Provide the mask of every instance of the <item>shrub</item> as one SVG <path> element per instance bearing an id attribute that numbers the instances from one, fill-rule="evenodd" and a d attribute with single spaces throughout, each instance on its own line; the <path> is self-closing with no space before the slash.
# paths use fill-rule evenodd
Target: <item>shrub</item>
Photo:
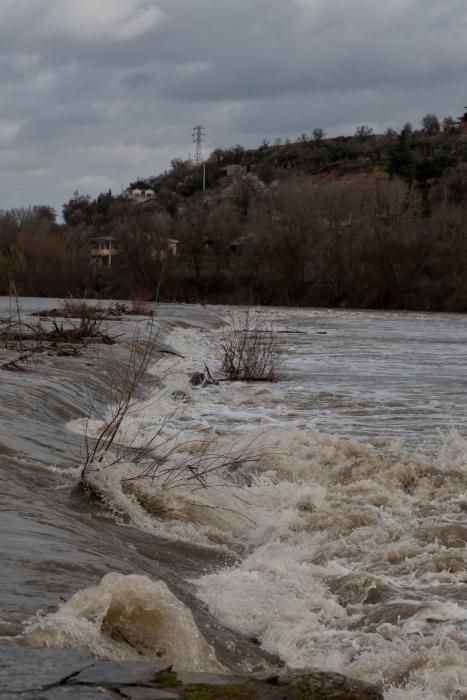
<path id="1" fill-rule="evenodd" d="M 75 300 L 67 297 L 62 303 L 62 308 L 54 315 L 59 315 L 65 318 L 74 318 L 72 317 L 83 319 L 92 317 L 96 310 L 95 307 L 91 307 L 86 304 L 86 301 Z"/>
<path id="2" fill-rule="evenodd" d="M 269 324 L 258 317 L 258 315 L 248 310 L 241 316 L 231 318 L 228 328 L 224 333 L 221 341 L 222 363 L 222 370 L 225 377 L 233 381 L 254 381 L 277 382 L 281 377 L 284 351 L 283 346 L 277 335 Z"/>

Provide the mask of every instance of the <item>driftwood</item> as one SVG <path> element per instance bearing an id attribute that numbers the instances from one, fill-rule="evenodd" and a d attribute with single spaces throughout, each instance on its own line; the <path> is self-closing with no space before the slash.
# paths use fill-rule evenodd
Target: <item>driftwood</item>
<path id="1" fill-rule="evenodd" d="M 275 330 L 268 328 L 259 328 L 254 331 L 259 334 L 264 333 L 262 334 L 267 334 L 272 332 L 277 335 L 278 334 L 307 334 L 307 331 L 302 331 L 294 329 L 279 330 Z M 251 328 L 243 328 L 240 332 L 247 333 L 251 333 Z"/>
<path id="2" fill-rule="evenodd" d="M 36 353 L 34 350 L 31 351 L 23 354 L 0 365 L 1 369 L 9 371 L 26 371 L 24 367 L 22 367 L 19 363 L 25 362 Z"/>
<path id="3" fill-rule="evenodd" d="M 164 349 L 157 347 L 157 353 L 170 355 L 175 356 L 179 358 L 184 359 L 184 356 L 179 353 L 175 351 L 164 348 Z"/>
<path id="4" fill-rule="evenodd" d="M 31 358 L 46 352 L 48 357 L 77 357 L 81 355 L 81 351 L 77 345 L 78 344 L 68 346 L 60 344 L 54 343 L 49 346 L 47 345 L 36 345 L 30 350 L 0 364 L 0 369 L 8 371 L 24 372 L 27 369 L 22 365 L 28 362 Z"/>

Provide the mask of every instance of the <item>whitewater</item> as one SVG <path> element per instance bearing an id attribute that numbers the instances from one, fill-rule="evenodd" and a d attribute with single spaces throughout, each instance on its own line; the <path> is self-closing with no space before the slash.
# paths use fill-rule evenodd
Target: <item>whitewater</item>
<path id="1" fill-rule="evenodd" d="M 52 458 L 42 418 L 36 427 L 31 418 L 31 435 L 16 438 L 22 408 L 7 399 L 20 390 L 14 377 L 4 400 L 3 478 L 20 480 L 5 497 L 12 544 L 1 553 L 14 559 L 13 545 L 22 539 L 24 560 L 15 576 L 34 569 L 34 587 L 15 594 L 5 585 L 0 630 L 8 638 L 31 644 L 87 648 L 105 658 L 168 657 L 177 669 L 198 671 L 257 670 L 281 661 L 296 669 L 317 668 L 384 685 L 386 699 L 431 700 L 467 697 L 467 415 L 465 410 L 467 325 L 463 316 L 292 309 L 260 309 L 256 312 L 279 333 L 285 356 L 282 380 L 275 384 L 222 383 L 194 388 L 189 378 L 207 365 L 214 376 L 220 375 L 220 339 L 231 314 L 242 314 L 241 309 L 160 306 L 155 321 L 158 340 L 177 354 L 163 354 L 150 366 L 148 390 L 126 417 L 117 437 L 118 446 L 142 447 L 155 436 L 174 468 L 204 454 L 219 455 L 219 466 L 207 475 L 207 488 L 194 487 L 190 479 L 168 484 L 157 478 L 136 479 L 142 466 L 129 458 L 99 464 L 91 476 L 104 501 L 90 506 L 82 495 L 69 495 L 79 476 L 80 460 Z M 63 427 L 62 456 L 86 435 L 96 435 L 113 408 L 96 379 L 94 414 L 86 415 L 84 394 L 77 400 L 78 372 L 69 389 L 68 410 L 61 408 Z M 29 495 L 43 489 L 47 501 L 22 512 L 21 526 L 14 522 L 17 489 Z M 39 557 L 33 550 L 38 543 L 62 554 Z M 50 381 L 33 387 L 37 402 Z M 59 374 L 51 393 L 65 391 Z M 88 361 L 88 376 L 98 376 L 97 367 Z M 152 321 L 138 320 L 147 330 Z"/>

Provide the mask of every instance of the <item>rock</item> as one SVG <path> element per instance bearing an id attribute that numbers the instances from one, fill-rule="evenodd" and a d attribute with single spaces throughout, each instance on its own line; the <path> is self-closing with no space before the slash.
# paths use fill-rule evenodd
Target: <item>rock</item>
<path id="1" fill-rule="evenodd" d="M 92 700 L 121 700 L 121 695 L 105 689 L 101 688 L 72 687 L 65 685 L 41 691 L 36 691 L 32 694 L 24 694 L 9 696 L 3 696 L 0 691 L 0 700 Z"/>
<path id="2" fill-rule="evenodd" d="M 219 381 L 213 379 L 210 372 L 206 366 L 206 373 L 198 372 L 193 374 L 190 380 L 191 385 L 196 387 L 197 386 L 204 387 L 210 385 L 215 386 L 219 385 Z"/>
<path id="3" fill-rule="evenodd" d="M 170 670 L 166 662 L 153 661 L 108 661 L 98 662 L 84 670 L 72 679 L 72 684 L 95 685 L 104 686 L 110 688 L 128 685 L 143 685 L 154 682 L 156 675 L 162 671 Z"/>
<path id="4" fill-rule="evenodd" d="M 192 375 L 190 382 L 192 386 L 205 386 L 207 382 L 207 379 L 204 373 L 197 372 Z"/>
<path id="5" fill-rule="evenodd" d="M 96 662 L 90 654 L 74 650 L 58 649 L 39 649 L 9 648 L 0 651 L 0 691 L 5 695 L 9 693 L 25 693 L 29 691 L 37 691 L 57 685 Z"/>

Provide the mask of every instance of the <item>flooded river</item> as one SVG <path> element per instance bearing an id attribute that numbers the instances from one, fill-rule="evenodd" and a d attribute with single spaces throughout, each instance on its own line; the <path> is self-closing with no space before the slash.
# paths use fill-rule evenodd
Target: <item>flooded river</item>
<path id="1" fill-rule="evenodd" d="M 214 376 L 220 369 L 219 345 L 225 322 L 236 309 L 160 305 L 153 323 L 138 317 L 107 321 L 109 333 L 120 336 L 117 346 L 90 346 L 78 357 L 37 356 L 22 372 L 1 370 L 0 495 L 0 634 L 6 642 L 87 648 L 110 659 L 168 655 L 177 667 L 189 670 L 260 669 L 279 660 L 295 667 L 338 671 L 358 679 L 384 683 L 386 699 L 432 700 L 467 697 L 467 410 L 467 321 L 464 316 L 319 310 L 259 309 L 257 313 L 279 331 L 285 353 L 284 377 L 276 384 L 222 383 L 201 388 L 191 386 L 189 377 L 207 364 Z M 116 441 L 122 458 L 101 462 L 91 474 L 103 499 L 94 502 L 76 487 L 88 444 L 111 413 L 116 390 L 113 370 L 128 363 L 134 327 L 139 327 L 143 338 L 157 332 L 157 343 L 175 354 L 162 353 L 151 365 L 142 394 L 121 425 Z M 169 482 L 159 476 L 140 480 L 141 465 L 132 459 L 151 439 L 176 471 L 212 459 L 205 489 L 186 479 Z M 22 300 L 23 318 L 40 308 L 57 306 L 57 300 Z M 0 303 L 0 317 L 8 313 L 8 299 Z"/>

